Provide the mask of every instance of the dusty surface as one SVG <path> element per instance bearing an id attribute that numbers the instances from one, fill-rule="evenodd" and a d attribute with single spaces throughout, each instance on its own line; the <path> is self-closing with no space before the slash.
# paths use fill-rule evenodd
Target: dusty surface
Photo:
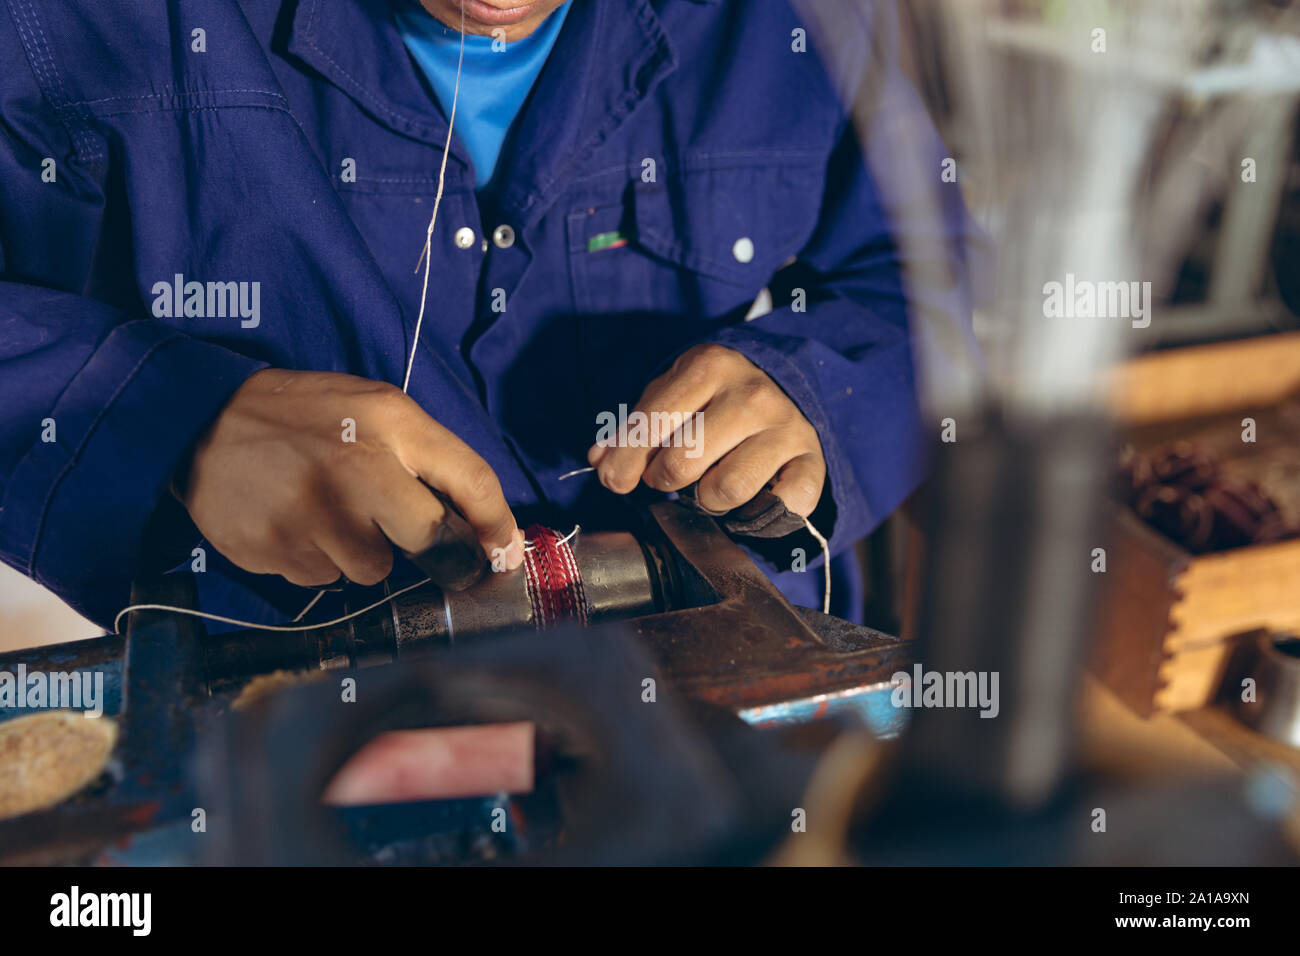
<path id="1" fill-rule="evenodd" d="M 107 717 L 87 718 L 74 711 L 45 711 L 15 718 L 0 724 L 0 819 L 56 805 L 71 796 L 96 779 L 106 765 L 117 738 L 117 724 Z"/>

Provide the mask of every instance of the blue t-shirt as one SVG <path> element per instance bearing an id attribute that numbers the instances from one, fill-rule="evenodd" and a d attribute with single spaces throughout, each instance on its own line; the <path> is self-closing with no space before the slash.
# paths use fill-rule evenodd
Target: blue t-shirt
<path id="1" fill-rule="evenodd" d="M 556 40 L 571 4 L 566 1 L 529 36 L 505 44 L 503 49 L 494 51 L 492 36 L 466 35 L 454 134 L 465 146 L 474 166 L 476 189 L 482 189 L 492 179 L 506 134 L 523 105 Z M 402 0 L 394 10 L 399 30 L 408 49 L 427 78 L 446 113 L 450 114 L 460 51 L 460 30 L 443 25 L 414 0 Z"/>

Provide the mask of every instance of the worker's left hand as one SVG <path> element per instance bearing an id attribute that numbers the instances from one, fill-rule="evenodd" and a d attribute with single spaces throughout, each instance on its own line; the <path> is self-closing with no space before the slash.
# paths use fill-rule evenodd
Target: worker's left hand
<path id="1" fill-rule="evenodd" d="M 620 495 L 632 491 L 640 481 L 659 491 L 678 491 L 698 480 L 697 499 L 705 509 L 725 513 L 748 502 L 773 480 L 772 490 L 794 514 L 810 516 L 820 499 L 827 471 L 818 434 L 799 409 L 773 380 L 736 350 L 712 344 L 697 346 L 680 355 L 669 370 L 649 384 L 635 408 L 656 421 L 652 413 L 681 413 L 683 420 L 698 411 L 703 415 L 695 424 L 695 448 L 689 448 L 669 435 L 651 435 L 646 447 L 590 447 L 588 457 L 604 486 Z"/>

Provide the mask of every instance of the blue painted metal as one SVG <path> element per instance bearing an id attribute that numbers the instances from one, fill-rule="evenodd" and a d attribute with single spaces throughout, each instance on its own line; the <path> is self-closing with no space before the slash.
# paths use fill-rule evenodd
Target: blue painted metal
<path id="1" fill-rule="evenodd" d="M 891 697 L 894 686 L 886 681 L 831 693 L 817 695 L 741 710 L 738 715 L 753 726 L 762 727 L 803 723 L 811 720 L 848 712 L 857 715 L 874 735 L 885 740 L 898 736 L 906 726 L 910 713 L 908 709 L 894 706 Z"/>
<path id="2" fill-rule="evenodd" d="M 121 659 L 90 667 L 75 667 L 58 670 L 44 670 L 25 662 L 14 664 L 0 661 L 0 671 L 11 675 L 16 682 L 39 672 L 47 679 L 56 674 L 76 675 L 79 681 L 82 674 L 88 674 L 93 678 L 97 675 L 102 675 L 102 698 L 100 702 L 104 716 L 116 716 L 121 710 L 123 669 Z M 41 710 L 60 709 L 50 706 L 29 707 L 14 706 L 10 707 L 0 706 L 0 722 Z"/>

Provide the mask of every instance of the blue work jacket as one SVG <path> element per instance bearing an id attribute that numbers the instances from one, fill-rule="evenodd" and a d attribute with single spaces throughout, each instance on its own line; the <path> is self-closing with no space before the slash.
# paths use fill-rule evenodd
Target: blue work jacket
<path id="1" fill-rule="evenodd" d="M 166 489 L 189 451 L 243 380 L 263 366 L 344 372 L 400 385 L 418 309 L 422 278 L 417 272 L 448 123 L 397 32 L 387 0 L 3 0 L 0 24 L 0 556 L 97 622 L 110 624 L 137 574 L 186 561 L 201 538 Z M 599 413 L 635 403 L 648 380 L 691 345 L 710 341 L 738 350 L 778 382 L 820 433 L 829 487 L 815 518 L 832 535 L 838 614 L 857 618 L 862 598 L 850 547 L 910 494 L 922 474 L 921 437 L 899 250 L 885 197 L 865 164 L 845 102 L 870 70 L 869 37 L 820 56 L 815 32 L 782 0 L 576 0 L 554 49 L 505 144 L 491 194 L 477 195 L 467 152 L 453 140 L 432 254 L 429 302 L 409 394 L 491 463 L 516 511 L 561 528 L 626 525 L 628 504 L 587 475 L 560 483 L 557 476 L 584 465 Z M 246 574 L 209 550 L 202 588 L 204 609 L 266 622 L 297 612 L 310 594 L 275 577 Z M 811 538 L 764 549 L 770 573 L 796 602 L 819 606 L 822 579 Z M 967 228 L 957 191 L 943 224 L 957 247 Z M 939 179 L 943 150 L 922 118 L 919 127 Z M 222 284 L 187 309 L 186 282 Z M 961 282 L 941 304 L 959 314 L 969 306 Z M 774 301 L 769 314 L 744 320 L 765 287 Z M 789 570 L 801 544 L 810 570 Z"/>

